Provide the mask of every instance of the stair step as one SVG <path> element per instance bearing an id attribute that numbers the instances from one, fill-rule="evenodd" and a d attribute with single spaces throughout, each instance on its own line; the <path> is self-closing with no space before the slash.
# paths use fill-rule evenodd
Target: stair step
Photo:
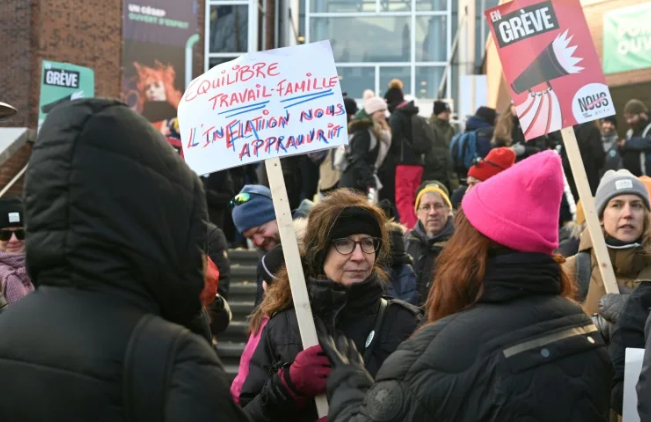
<path id="1" fill-rule="evenodd" d="M 252 250 L 236 249 L 234 250 L 232 249 L 228 251 L 229 258 L 231 262 L 235 262 L 243 264 L 256 265 L 261 255 L 258 251 Z"/>
<path id="2" fill-rule="evenodd" d="M 250 297 L 254 299 L 257 292 L 257 285 L 254 281 L 252 282 L 239 282 L 231 283 L 229 293 L 229 297 L 233 297 L 235 295 L 245 295 Z"/>
<path id="3" fill-rule="evenodd" d="M 217 348 L 220 358 L 236 358 L 239 360 L 243 352 L 246 345 L 245 343 L 235 342 L 217 342 Z"/>

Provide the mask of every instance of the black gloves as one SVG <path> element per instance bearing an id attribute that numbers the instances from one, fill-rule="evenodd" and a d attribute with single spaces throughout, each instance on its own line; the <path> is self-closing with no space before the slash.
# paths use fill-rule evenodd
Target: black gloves
<path id="1" fill-rule="evenodd" d="M 599 302 L 599 313 L 592 317 L 594 323 L 597 327 L 602 336 L 607 343 L 610 343 L 615 327 L 624 308 L 629 295 L 621 293 L 623 294 L 607 294 L 602 297 Z"/>

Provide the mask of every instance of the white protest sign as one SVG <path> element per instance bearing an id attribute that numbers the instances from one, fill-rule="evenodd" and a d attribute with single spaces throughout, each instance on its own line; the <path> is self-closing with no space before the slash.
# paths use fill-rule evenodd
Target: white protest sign
<path id="1" fill-rule="evenodd" d="M 190 83 L 178 107 L 178 114 L 184 157 L 188 165 L 199 175 L 273 158 L 306 153 L 348 144 L 347 118 L 338 77 L 329 40 L 315 43 L 248 54 L 230 62 L 216 66 Z"/>
<path id="2" fill-rule="evenodd" d="M 625 370 L 624 379 L 623 402 L 623 407 L 622 422 L 640 422 L 640 418 L 637 410 L 638 398 L 636 388 L 642 369 L 645 349 L 635 348 L 626 348 L 625 353 Z"/>

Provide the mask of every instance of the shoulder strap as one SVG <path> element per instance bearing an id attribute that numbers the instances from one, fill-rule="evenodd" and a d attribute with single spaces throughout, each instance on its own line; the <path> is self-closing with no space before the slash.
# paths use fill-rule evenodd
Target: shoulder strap
<path id="1" fill-rule="evenodd" d="M 578 298 L 579 302 L 583 302 L 587 295 L 589 287 L 591 276 L 592 267 L 591 258 L 591 253 L 588 251 L 579 252 L 576 256 L 576 281 L 578 288 Z"/>
<path id="2" fill-rule="evenodd" d="M 366 342 L 366 347 L 364 353 L 364 361 L 365 365 L 367 365 L 378 342 L 378 338 L 380 335 L 381 329 L 385 315 L 386 310 L 388 303 L 386 299 L 380 297 L 380 304 L 378 312 L 376 319 L 376 323 L 374 328 L 369 335 Z"/>
<path id="3" fill-rule="evenodd" d="M 643 138 L 647 136 L 651 130 L 651 123 L 649 123 L 644 130 L 642 134 L 642 136 Z"/>
<path id="4" fill-rule="evenodd" d="M 165 396 L 173 365 L 176 349 L 180 339 L 185 330 L 182 326 L 171 323 L 151 314 L 147 314 L 140 319 L 132 333 L 126 350 L 123 371 L 123 403 L 127 422 L 134 422 L 148 420 L 164 421 L 164 414 Z"/>

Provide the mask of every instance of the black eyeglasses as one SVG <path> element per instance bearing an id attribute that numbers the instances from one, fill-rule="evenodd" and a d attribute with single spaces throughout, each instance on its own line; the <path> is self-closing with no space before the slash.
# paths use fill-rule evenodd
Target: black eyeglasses
<path id="1" fill-rule="evenodd" d="M 364 238 L 360 241 L 355 241 L 348 238 L 334 239 L 332 243 L 334 247 L 340 254 L 344 255 L 348 255 L 353 253 L 357 245 L 359 244 L 363 253 L 370 254 L 374 254 L 379 250 L 381 243 L 381 239 L 369 237 L 370 238 Z"/>
<path id="2" fill-rule="evenodd" d="M 233 198 L 229 203 L 229 205 L 231 209 L 235 207 L 243 204 L 250 201 L 253 197 L 252 195 L 257 195 L 266 197 L 270 199 L 272 199 L 270 197 L 264 194 L 260 193 L 256 193 L 242 192 L 244 193 L 240 193 Z"/>
<path id="3" fill-rule="evenodd" d="M 5 229 L 1 229 L 0 232 L 0 241 L 9 241 L 14 233 L 16 237 L 19 240 L 24 240 L 25 238 L 25 230 L 21 228 L 15 230 Z"/>

